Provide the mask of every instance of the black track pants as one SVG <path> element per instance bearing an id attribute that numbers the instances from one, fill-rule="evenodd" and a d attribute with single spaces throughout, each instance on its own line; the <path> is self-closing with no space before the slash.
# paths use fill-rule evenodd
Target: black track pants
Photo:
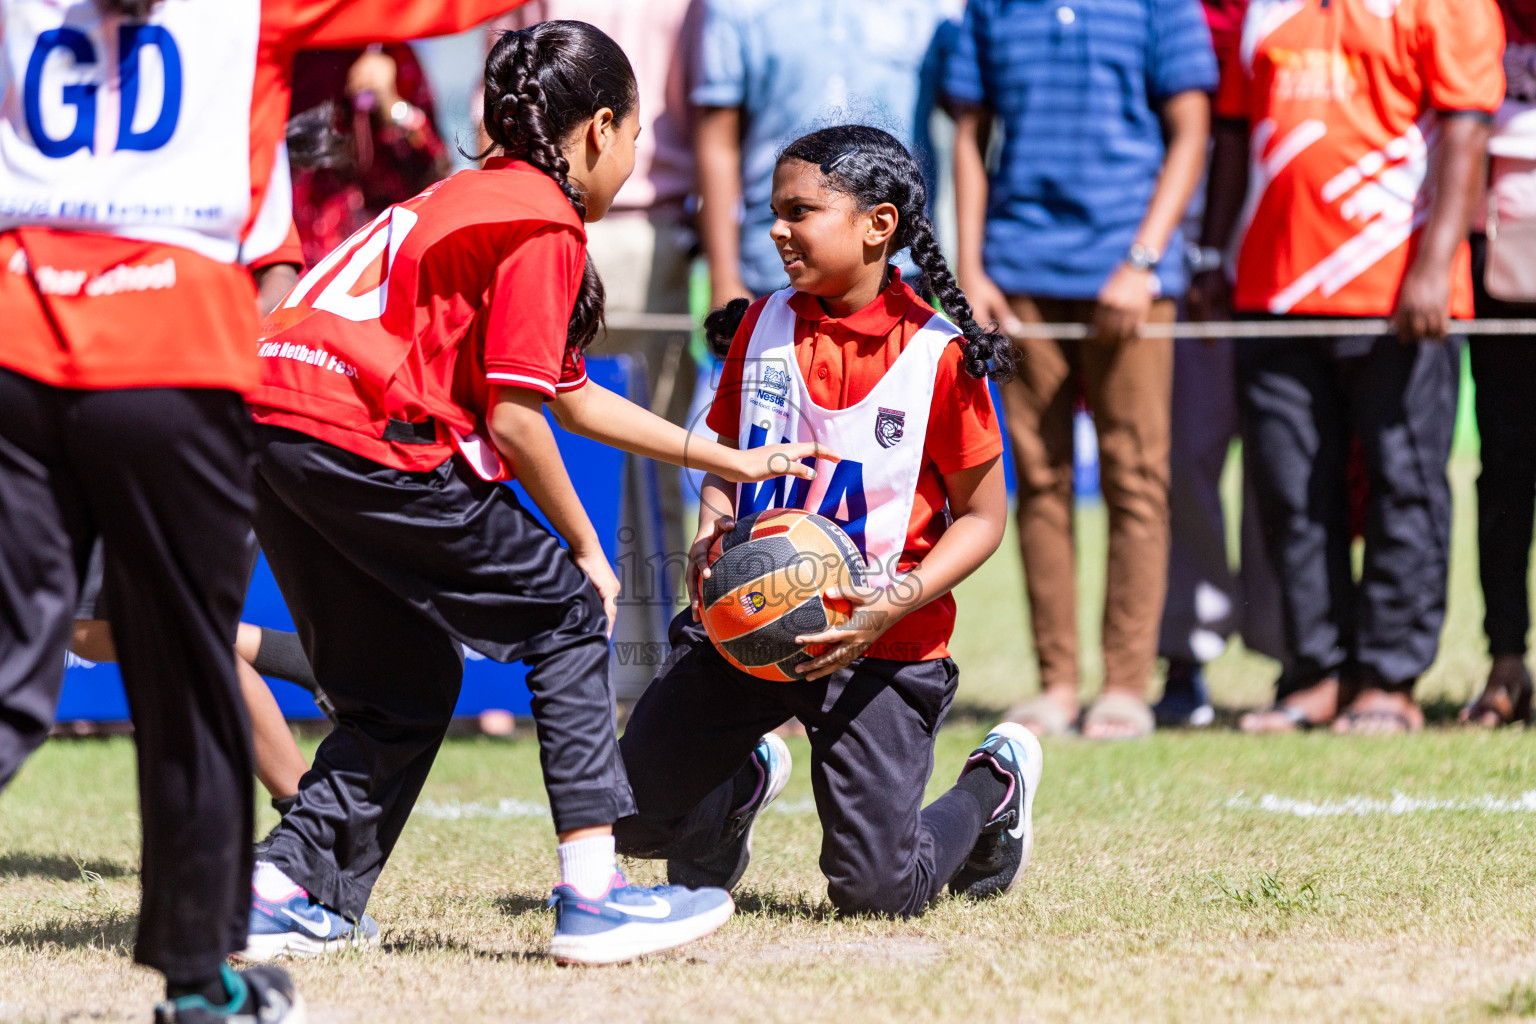
<path id="1" fill-rule="evenodd" d="M 636 857 L 705 859 L 714 853 L 731 806 L 735 774 L 743 768 L 760 737 L 795 716 L 805 725 L 812 750 L 811 778 L 824 835 L 820 860 L 831 902 L 842 912 L 912 916 L 921 914 L 959 869 L 974 846 L 982 824 L 980 808 L 971 794 L 952 791 L 924 808 L 921 801 L 933 768 L 934 739 L 957 690 L 958 672 L 951 659 L 910 662 L 865 658 L 825 679 L 812 682 L 773 682 L 754 677 L 726 663 L 687 609 L 671 622 L 671 655 L 632 713 L 620 744 L 639 810 L 614 828 L 619 852 Z"/>
<path id="2" fill-rule="evenodd" d="M 1337 672 L 1358 678 L 1363 685 L 1408 689 L 1435 659 L 1446 603 L 1451 522 L 1451 493 L 1446 469 L 1456 416 L 1460 345 L 1454 341 L 1405 344 L 1392 337 L 1357 337 L 1242 341 L 1238 347 L 1238 364 L 1257 494 L 1270 557 L 1280 577 L 1287 646 L 1300 686 Z M 1352 576 L 1348 473 L 1352 437 L 1358 439 L 1368 479 L 1363 570 L 1358 584 Z"/>
<path id="3" fill-rule="evenodd" d="M 47 736 L 59 693 L 78 586 L 96 536 L 106 541 L 105 592 L 137 741 L 142 830 L 142 905 L 135 956 L 175 979 L 211 977 L 228 954 L 244 946 L 249 907 L 253 794 L 249 726 L 236 677 L 232 646 L 244 595 L 246 535 L 249 528 L 251 425 L 239 395 L 223 390 L 177 389 L 65 390 L 0 369 L 0 786 L 10 779 L 28 754 Z"/>
<path id="4" fill-rule="evenodd" d="M 344 914 L 359 915 L 408 818 L 446 733 L 462 681 L 462 644 L 500 662 L 525 661 L 545 781 L 557 831 L 609 824 L 634 809 L 617 748 L 614 698 L 608 675 L 607 621 L 601 598 L 553 535 L 522 507 L 508 487 L 481 481 L 456 457 L 427 473 L 394 470 L 293 430 L 258 426 L 257 534 L 297 626 L 318 683 L 337 708 L 337 726 L 319 748 L 297 799 L 263 854 L 323 902 Z"/>

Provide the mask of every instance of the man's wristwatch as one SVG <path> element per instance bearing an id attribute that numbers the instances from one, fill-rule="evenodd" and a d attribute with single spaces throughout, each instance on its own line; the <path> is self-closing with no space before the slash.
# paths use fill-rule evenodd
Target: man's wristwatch
<path id="1" fill-rule="evenodd" d="M 1127 266 L 1138 271 L 1150 271 L 1156 268 L 1161 260 L 1161 254 L 1154 248 L 1138 242 L 1131 245 L 1126 254 L 1124 261 Z"/>
<path id="2" fill-rule="evenodd" d="M 1203 246 L 1191 244 L 1186 249 L 1186 262 L 1188 271 L 1191 276 L 1203 273 L 1223 270 L 1225 261 L 1222 250 L 1213 246 Z"/>

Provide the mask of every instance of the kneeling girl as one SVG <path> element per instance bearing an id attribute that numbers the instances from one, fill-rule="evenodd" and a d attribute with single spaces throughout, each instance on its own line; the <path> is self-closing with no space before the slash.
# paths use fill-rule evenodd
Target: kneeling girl
<path id="1" fill-rule="evenodd" d="M 733 486 L 716 476 L 705 483 L 693 573 L 709 575 L 697 561 L 736 516 L 788 503 L 839 520 L 865 556 L 871 589 L 840 595 L 857 607 L 844 627 L 798 639 L 831 648 L 800 667 L 801 682 L 769 682 L 732 667 L 709 642 L 693 609 L 672 622 L 672 655 L 631 715 L 620 745 L 639 811 L 615 830 L 621 853 L 667 859 L 671 881 L 732 888 L 746 869 L 754 820 L 788 777 L 788 750 L 770 731 L 794 716 L 804 724 L 811 747 L 813 790 L 824 833 L 820 863 L 832 903 L 842 911 L 916 916 L 947 886 L 976 897 L 1009 889 L 1029 860 L 1030 808 L 1040 776 L 1040 746 L 1026 730 L 1003 724 L 969 758 L 955 787 L 924 809 L 921 802 L 933 765 L 934 739 L 954 696 L 959 674 L 946 649 L 956 610 L 950 590 L 995 552 L 1007 515 L 1000 434 L 985 379 L 1011 373 L 1012 349 L 1004 338 L 979 328 L 944 262 L 926 214 L 927 195 L 917 163 L 896 139 L 872 127 L 842 126 L 815 132 L 787 146 L 774 172 L 772 233 L 792 285 L 749 306 L 741 299 L 709 319 L 712 341 L 730 341 L 722 383 L 707 421 L 725 443 L 748 449 L 778 440 L 826 443 L 844 458 L 810 485 Z M 958 327 L 925 304 L 888 261 L 905 248 Z"/>

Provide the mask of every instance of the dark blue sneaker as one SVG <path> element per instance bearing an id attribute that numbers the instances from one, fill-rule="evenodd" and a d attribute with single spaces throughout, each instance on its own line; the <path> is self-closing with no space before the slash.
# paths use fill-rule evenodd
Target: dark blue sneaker
<path id="1" fill-rule="evenodd" d="M 254 967 L 242 972 L 236 972 L 225 966 L 223 970 L 226 986 L 231 995 L 230 1005 L 216 1007 L 200 996 L 189 996 L 162 1002 L 155 1007 L 154 1024 L 304 1024 L 306 1017 L 304 1005 L 287 974 L 279 968 L 268 966 Z"/>
<path id="2" fill-rule="evenodd" d="M 616 874 L 608 892 L 595 900 L 583 896 L 569 885 L 557 886 L 547 905 L 556 911 L 556 929 L 548 953 L 559 963 L 596 965 L 616 963 L 683 945 L 713 933 L 733 915 L 735 907 L 729 892 L 715 888 L 693 890 L 669 884 L 647 888 L 630 886 L 621 874 Z"/>
<path id="3" fill-rule="evenodd" d="M 375 947 L 381 941 L 376 921 L 366 914 L 354 921 L 334 911 L 313 899 L 305 889 L 297 886 L 291 893 L 277 900 L 265 900 L 253 889 L 246 948 L 238 955 L 244 960 L 267 961 L 286 956 L 312 957 L 349 949 L 365 949 Z"/>
<path id="4" fill-rule="evenodd" d="M 1033 732 L 1018 723 L 1004 721 L 993 729 L 982 744 L 968 758 L 960 776 L 975 770 L 992 770 L 1009 780 L 1008 793 L 986 822 L 969 857 L 948 886 L 953 894 L 979 899 L 1004 894 L 1013 887 L 1030 862 L 1034 840 L 1032 820 L 1032 809 L 1043 771 L 1043 751 Z"/>
<path id="5" fill-rule="evenodd" d="M 1208 690 L 1202 664 L 1180 659 L 1170 659 L 1163 694 L 1152 710 L 1158 728 L 1205 728 L 1215 721 L 1215 712 L 1209 701 Z"/>
<path id="6" fill-rule="evenodd" d="M 759 780 L 751 799 L 728 819 L 722 834 L 723 845 L 718 853 L 703 862 L 669 858 L 667 864 L 668 880 L 671 884 L 695 888 L 713 887 L 731 890 L 741 880 L 750 861 L 755 822 L 763 810 L 783 792 L 792 773 L 792 760 L 788 748 L 779 736 L 771 733 L 762 737 L 753 753 L 753 763 L 758 770 Z"/>

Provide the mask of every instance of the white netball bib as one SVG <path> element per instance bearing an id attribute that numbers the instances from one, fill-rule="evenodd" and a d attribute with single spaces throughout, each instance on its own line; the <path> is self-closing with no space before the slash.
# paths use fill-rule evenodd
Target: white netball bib
<path id="1" fill-rule="evenodd" d="M 823 409 L 812 401 L 794 352 L 795 314 L 787 303 L 793 289 L 785 289 L 769 297 L 747 346 L 742 384 L 739 446 L 744 449 L 776 443 L 815 441 L 843 457 L 840 463 L 821 462 L 815 482 L 783 477 L 760 484 L 738 485 L 737 516 L 779 507 L 806 509 L 838 522 L 864 555 L 870 585 L 886 587 L 896 580 L 898 563 L 906 545 L 917 483 L 925 458 L 925 444 L 937 368 L 943 350 L 961 332 L 938 314 L 930 318 L 863 401 L 842 410 Z"/>
<path id="2" fill-rule="evenodd" d="M 261 19 L 260 0 L 180 0 L 159 4 L 142 22 L 101 14 L 92 0 L 0 0 L 0 230 L 22 224 L 45 224 L 180 245 L 227 263 L 235 260 L 251 206 L 251 106 Z"/>

